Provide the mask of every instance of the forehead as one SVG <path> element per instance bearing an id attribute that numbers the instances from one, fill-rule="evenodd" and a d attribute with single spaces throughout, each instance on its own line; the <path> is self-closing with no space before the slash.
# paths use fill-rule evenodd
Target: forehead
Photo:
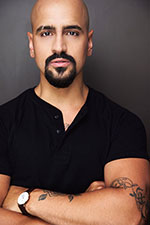
<path id="1" fill-rule="evenodd" d="M 35 30 L 38 26 L 45 25 L 52 25 L 55 27 L 59 27 L 69 25 L 78 25 L 82 27 L 83 29 L 86 28 L 85 13 L 84 7 L 80 4 L 74 0 L 75 1 L 60 1 L 54 0 L 56 1 L 47 1 L 41 2 L 42 4 L 39 3 L 35 8 L 33 14 L 33 28 L 35 28 Z"/>

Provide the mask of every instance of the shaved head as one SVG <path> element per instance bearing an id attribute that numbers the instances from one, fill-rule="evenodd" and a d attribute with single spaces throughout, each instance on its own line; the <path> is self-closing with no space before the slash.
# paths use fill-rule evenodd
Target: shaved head
<path id="1" fill-rule="evenodd" d="M 41 72 L 41 77 L 47 80 L 49 84 L 57 88 L 65 88 L 72 84 L 76 77 L 83 77 L 83 67 L 86 61 L 86 57 L 92 55 L 92 50 L 93 44 L 92 40 L 93 30 L 89 31 L 89 17 L 88 10 L 83 0 L 37 0 L 33 7 L 31 15 L 32 33 L 28 32 L 30 55 L 33 59 L 34 58 Z"/>
<path id="2" fill-rule="evenodd" d="M 32 9 L 31 15 L 31 19 L 32 31 L 34 28 L 34 24 L 35 26 L 36 21 L 38 18 L 39 12 L 40 14 L 43 9 L 43 12 L 45 8 L 52 7 L 55 3 L 55 6 L 59 7 L 62 3 L 64 6 L 64 4 L 72 6 L 72 8 L 76 9 L 78 14 L 79 12 L 82 16 L 82 21 L 83 19 L 86 26 L 88 32 L 89 28 L 89 15 L 87 7 L 84 1 L 82 0 L 50 0 L 37 0 Z"/>

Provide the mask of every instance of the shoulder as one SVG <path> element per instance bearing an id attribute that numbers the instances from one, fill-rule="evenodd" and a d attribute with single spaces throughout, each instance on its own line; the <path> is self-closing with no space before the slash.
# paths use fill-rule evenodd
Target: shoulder
<path id="1" fill-rule="evenodd" d="M 18 96 L 11 100 L 1 105 L 0 106 L 0 113 L 7 111 L 12 111 L 13 113 L 14 109 L 18 106 L 18 104 L 24 103 L 26 101 L 33 89 L 31 88 L 32 89 L 28 89 L 26 90 Z"/>
<path id="2" fill-rule="evenodd" d="M 19 112 L 24 110 L 24 106 L 28 101 L 29 97 L 30 99 L 30 94 L 31 94 L 33 89 L 30 89 L 26 90 L 18 96 L 15 98 L 9 101 L 8 102 L 1 105 L 0 106 L 0 125 L 5 124 L 7 126 L 11 121 L 15 119 L 16 114 L 19 114 Z"/>
<path id="3" fill-rule="evenodd" d="M 146 140 L 147 139 L 146 134 L 145 128 L 140 118 L 132 112 L 131 112 L 127 109 L 115 103 L 111 100 L 101 93 L 94 90 L 92 90 L 93 102 L 92 102 L 94 110 L 98 114 L 97 118 L 99 119 L 100 117 L 100 127 L 103 122 L 103 127 L 108 130 L 107 131 L 108 136 L 109 134 L 110 146 L 110 151 L 108 154 L 107 162 L 115 159 L 117 158 L 136 157 L 134 156 L 147 158 L 148 157 L 147 153 Z"/>
<path id="4" fill-rule="evenodd" d="M 102 93 L 98 91 L 93 89 L 94 88 L 90 88 L 90 97 L 91 103 L 94 108 L 94 106 L 100 109 L 98 110 L 102 113 L 106 113 L 106 112 L 110 113 L 114 113 L 115 111 L 115 114 L 118 110 L 118 114 L 120 112 L 124 112 L 127 110 L 121 106 L 113 101 L 105 95 Z"/>
<path id="5" fill-rule="evenodd" d="M 117 125 L 118 123 L 122 123 L 124 121 L 131 123 L 140 124 L 138 125 L 143 126 L 143 124 L 141 120 L 136 114 L 132 112 L 120 105 L 116 103 L 102 93 L 98 91 L 91 88 L 90 89 L 90 96 L 92 108 L 97 112 L 104 118 L 112 123 L 114 123 Z"/>

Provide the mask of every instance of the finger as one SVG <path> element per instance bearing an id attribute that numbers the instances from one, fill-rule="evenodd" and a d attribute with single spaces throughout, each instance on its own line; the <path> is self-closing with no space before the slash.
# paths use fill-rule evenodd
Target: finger
<path id="1" fill-rule="evenodd" d="M 85 191 L 88 192 L 92 192 L 98 190 L 100 190 L 104 188 L 104 186 L 97 186 L 99 187 L 89 188 Z"/>
<path id="2" fill-rule="evenodd" d="M 86 191 L 86 192 L 98 190 L 105 188 L 105 183 L 102 181 L 96 181 L 92 183 L 91 184 Z"/>

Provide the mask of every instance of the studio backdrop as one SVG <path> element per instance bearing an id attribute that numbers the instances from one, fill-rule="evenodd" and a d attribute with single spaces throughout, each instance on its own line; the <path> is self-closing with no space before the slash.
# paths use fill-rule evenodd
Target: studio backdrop
<path id="1" fill-rule="evenodd" d="M 94 31 L 94 47 L 93 56 L 88 58 L 85 68 L 84 74 L 84 78 L 87 84 L 102 92 L 114 101 L 133 112 L 140 117 L 144 124 L 146 129 L 148 140 L 148 151 L 150 156 L 150 75 L 150 0 L 85 0 L 88 6 L 91 20 L 90 26 Z M 35 86 L 39 81 L 39 72 L 33 59 L 29 56 L 27 32 L 31 31 L 30 20 L 30 12 L 35 0 L 27 0 L 23 1 L 17 0 L 0 0 L 0 24 L 1 32 L 0 39 L 0 105 L 15 97 L 26 89 Z"/>

